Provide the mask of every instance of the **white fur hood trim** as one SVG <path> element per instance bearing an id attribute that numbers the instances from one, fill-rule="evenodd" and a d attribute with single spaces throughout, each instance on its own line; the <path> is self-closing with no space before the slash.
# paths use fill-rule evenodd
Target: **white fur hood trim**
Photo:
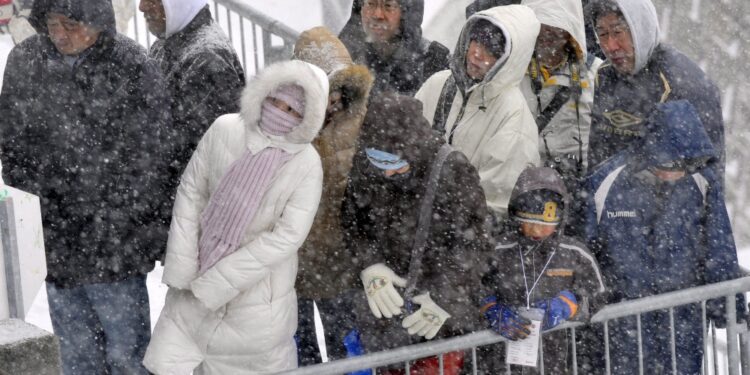
<path id="1" fill-rule="evenodd" d="M 296 60 L 277 63 L 267 67 L 257 76 L 253 77 L 247 84 L 243 92 L 241 100 L 241 115 L 249 134 L 263 133 L 259 130 L 262 102 L 273 90 L 284 84 L 296 84 L 302 87 L 305 93 L 305 111 L 302 122 L 299 126 L 286 135 L 279 137 L 273 137 L 272 143 L 283 142 L 296 145 L 310 143 L 317 135 L 323 124 L 328 103 L 328 79 L 325 73 L 319 68 L 311 64 Z"/>

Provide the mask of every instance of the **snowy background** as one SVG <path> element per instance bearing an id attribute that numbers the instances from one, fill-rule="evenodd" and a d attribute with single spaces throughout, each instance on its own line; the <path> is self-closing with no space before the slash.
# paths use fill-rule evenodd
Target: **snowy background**
<path id="1" fill-rule="evenodd" d="M 664 39 L 677 46 L 695 60 L 717 83 L 721 89 L 727 132 L 727 195 L 736 238 L 739 249 L 740 263 L 750 270 L 750 210 L 745 206 L 750 190 L 750 167 L 746 161 L 750 159 L 750 138 L 746 129 L 745 119 L 750 115 L 750 83 L 737 77 L 746 70 L 750 55 L 750 0 L 653 0 L 660 13 Z M 246 0 L 255 8 L 298 31 L 323 24 L 337 32 L 343 26 L 349 15 L 351 0 Z M 464 9 L 470 0 L 426 0 L 424 33 L 427 38 L 437 40 L 452 49 L 464 19 Z M 152 326 L 156 321 L 163 305 L 166 287 L 160 283 L 162 268 L 158 266 L 148 277 Z M 48 313 L 46 293 L 43 288 L 38 294 L 26 320 L 46 330 L 52 331 Z M 13 46 L 9 35 L 0 33 L 0 74 L 4 68 L 8 53 Z M 290 9 L 304 9 L 304 11 L 290 11 Z"/>

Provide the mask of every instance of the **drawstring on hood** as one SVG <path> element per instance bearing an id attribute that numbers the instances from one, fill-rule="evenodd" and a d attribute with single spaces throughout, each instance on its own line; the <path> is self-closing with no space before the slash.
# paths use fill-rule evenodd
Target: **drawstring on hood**
<path id="1" fill-rule="evenodd" d="M 166 24 L 165 37 L 168 38 L 173 35 L 178 33 L 188 25 L 195 17 L 207 4 L 207 0 L 162 0 L 163 5 L 166 17 Z"/>

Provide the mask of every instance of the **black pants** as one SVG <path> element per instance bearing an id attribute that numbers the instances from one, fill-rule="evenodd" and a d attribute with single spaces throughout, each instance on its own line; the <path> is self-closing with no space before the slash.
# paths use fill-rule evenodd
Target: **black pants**
<path id="1" fill-rule="evenodd" d="M 315 300 L 298 298 L 298 323 L 297 334 L 298 362 L 300 367 L 323 362 L 317 343 L 314 319 L 314 312 L 313 301 L 317 306 L 322 322 L 328 358 L 332 360 L 342 359 L 346 357 L 346 351 L 343 345 L 343 340 L 347 333 L 354 328 L 353 309 L 351 295 L 360 290 L 354 290 L 343 293 L 335 298 Z"/>

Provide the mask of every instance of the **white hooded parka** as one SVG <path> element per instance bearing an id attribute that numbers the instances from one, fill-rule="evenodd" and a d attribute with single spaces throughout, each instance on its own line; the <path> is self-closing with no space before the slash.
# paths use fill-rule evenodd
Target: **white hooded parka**
<path id="1" fill-rule="evenodd" d="M 482 11 L 469 18 L 463 28 L 454 54 L 451 69 L 437 73 L 427 80 L 415 97 L 424 103 L 423 114 L 431 124 L 445 82 L 452 73 L 455 77 L 458 89 L 446 122 L 445 136 L 455 148 L 465 154 L 478 171 L 489 207 L 499 219 L 506 216 L 508 203 L 512 189 L 520 173 L 528 166 L 537 166 L 539 162 L 537 126 L 519 86 L 528 66 L 534 48 L 540 25 L 532 10 L 523 5 L 510 5 Z M 506 42 L 506 53 L 487 74 L 482 82 L 475 84 L 466 76 L 466 56 L 471 28 L 481 18 L 493 23 L 504 33 Z M 466 99 L 463 117 L 456 121 L 461 111 Z"/>
<path id="2" fill-rule="evenodd" d="M 143 363 L 155 374 L 245 374 L 271 373 L 297 367 L 296 348 L 293 337 L 297 323 L 297 304 L 294 286 L 297 269 L 297 251 L 305 239 L 312 224 L 320 200 L 323 174 L 319 156 L 310 143 L 317 134 L 323 122 L 328 94 L 328 82 L 325 73 L 315 66 L 299 61 L 289 61 L 267 67 L 245 90 L 241 101 L 242 113 L 225 115 L 217 119 L 201 140 L 181 179 L 176 198 L 168 243 L 163 282 L 170 286 L 165 305 L 155 329 Z M 202 275 L 198 273 L 198 241 L 200 237 L 200 216 L 229 166 L 248 149 L 256 153 L 267 147 L 278 147 L 295 155 L 277 171 L 254 218 L 247 229 L 239 249 L 224 258 Z M 306 104 L 303 122 L 289 134 L 282 136 L 266 136 L 259 127 L 262 102 L 275 87 L 293 82 L 304 88 Z"/>

